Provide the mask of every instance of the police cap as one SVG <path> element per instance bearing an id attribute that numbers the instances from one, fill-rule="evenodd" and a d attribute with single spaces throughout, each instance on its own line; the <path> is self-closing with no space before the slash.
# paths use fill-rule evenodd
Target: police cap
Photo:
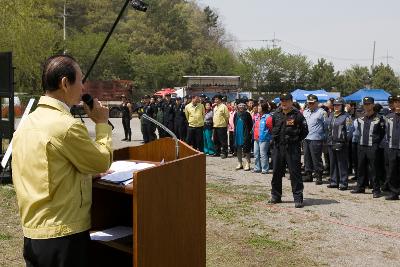
<path id="1" fill-rule="evenodd" d="M 333 105 L 345 105 L 346 103 L 344 99 L 345 98 L 339 97 L 337 98 L 333 101 Z"/>
<path id="2" fill-rule="evenodd" d="M 400 101 L 400 95 L 394 95 L 390 97 L 392 98 L 391 101 L 389 99 L 389 102 L 399 101 Z"/>
<path id="3" fill-rule="evenodd" d="M 367 97 L 369 96 L 363 98 L 363 102 L 364 106 L 366 104 L 374 104 L 374 98 L 372 97 Z"/>
<path id="4" fill-rule="evenodd" d="M 318 102 L 318 97 L 315 95 L 311 94 L 307 96 L 307 102 L 310 103 Z"/>

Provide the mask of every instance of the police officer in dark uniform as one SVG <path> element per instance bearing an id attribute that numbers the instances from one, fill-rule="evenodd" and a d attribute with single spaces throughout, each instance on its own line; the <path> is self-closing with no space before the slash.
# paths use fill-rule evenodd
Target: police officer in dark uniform
<path id="1" fill-rule="evenodd" d="M 327 119 L 325 128 L 327 129 L 327 140 L 330 162 L 330 183 L 327 188 L 339 188 L 339 190 L 347 190 L 348 186 L 348 144 L 350 140 L 353 127 L 353 123 L 349 114 L 345 112 L 345 100 L 340 97 L 335 99 L 333 103 L 334 110 Z"/>
<path id="2" fill-rule="evenodd" d="M 354 137 L 354 133 L 355 129 L 353 126 L 350 135 L 348 145 L 348 173 L 350 176 L 353 172 L 354 169 L 354 177 L 351 179 L 357 181 L 358 171 L 358 159 L 357 161 L 358 139 Z M 356 109 L 357 104 L 354 102 L 352 102 L 347 105 L 347 111 L 349 114 L 354 125 L 355 120 L 357 119 L 357 114 Z"/>
<path id="3" fill-rule="evenodd" d="M 156 139 L 155 128 L 154 124 L 151 122 L 143 118 L 143 115 L 141 118 L 141 125 L 143 132 L 143 137 L 144 143 L 148 143 L 155 140 Z M 155 113 L 156 109 L 155 105 L 150 103 L 150 96 L 146 95 L 144 97 L 143 113 L 152 118 L 154 118 Z"/>
<path id="4" fill-rule="evenodd" d="M 185 105 L 182 101 L 182 97 L 177 97 L 176 99 L 176 103 L 174 107 L 174 133 L 176 134 L 177 138 L 183 141 L 186 140 L 187 127 L 188 125 L 187 120 L 185 114 Z"/>
<path id="5" fill-rule="evenodd" d="M 163 100 L 162 96 L 158 96 L 157 99 L 157 101 L 155 105 L 156 110 L 155 111 L 156 115 L 155 116 L 156 120 L 160 123 L 163 124 L 164 119 L 163 112 Z M 157 127 L 159 138 L 167 137 L 168 135 L 161 127 L 157 126 Z"/>
<path id="6" fill-rule="evenodd" d="M 272 154 L 273 162 L 273 175 L 271 183 L 271 200 L 268 202 L 274 204 L 282 202 L 281 198 L 282 194 L 282 181 L 287 163 L 289 170 L 293 196 L 296 208 L 303 208 L 303 191 L 304 187 L 301 175 L 301 143 L 308 134 L 308 129 L 306 121 L 301 112 L 293 107 L 293 100 L 291 94 L 284 93 L 280 97 L 281 105 L 275 112 L 272 117 L 273 122 L 272 139 L 274 146 Z"/>
<path id="7" fill-rule="evenodd" d="M 380 144 L 385 134 L 385 122 L 382 116 L 381 116 L 374 111 L 374 98 L 370 97 L 364 97 L 363 104 L 364 114 L 356 120 L 357 124 L 357 129 L 359 137 L 358 158 L 358 169 L 359 173 L 357 183 L 357 187 L 350 193 L 365 193 L 365 188 L 368 183 L 368 179 L 373 188 L 373 198 L 379 198 L 381 194 L 380 184 L 376 174 L 377 154 Z"/>
<path id="8" fill-rule="evenodd" d="M 125 138 L 120 141 L 129 141 L 130 143 L 131 139 L 132 132 L 131 130 L 130 121 L 132 117 L 132 106 L 125 95 L 121 95 L 122 103 L 120 107 L 122 115 L 122 122 L 124 130 Z"/>
<path id="9" fill-rule="evenodd" d="M 382 143 L 384 151 L 384 160 L 385 180 L 381 187 L 382 191 L 389 191 L 390 193 L 389 182 L 389 172 L 388 174 L 389 168 L 389 160 L 388 162 L 389 155 L 389 151 L 388 136 L 386 133 Z M 387 120 L 389 115 L 395 112 L 394 100 L 398 97 L 396 96 L 389 96 L 388 99 L 388 103 L 389 109 L 385 111 L 388 112 L 384 115 L 385 123 Z M 387 123 L 386 126 L 387 128 Z"/>
<path id="10" fill-rule="evenodd" d="M 386 122 L 386 129 L 387 151 L 386 156 L 387 154 L 388 170 L 387 168 L 388 176 L 387 174 L 388 179 L 389 195 L 384 199 L 389 200 L 399 200 L 400 188 L 400 95 L 395 95 L 397 96 L 393 96 L 391 100 L 393 101 L 391 109 L 392 112 L 387 115 Z"/>
<path id="11" fill-rule="evenodd" d="M 175 104 L 174 100 L 171 99 L 171 94 L 166 94 L 163 103 L 162 107 L 163 113 L 163 125 L 167 127 L 170 131 L 174 132 L 174 116 L 175 114 L 174 110 Z M 168 133 L 167 136 L 169 136 Z"/>

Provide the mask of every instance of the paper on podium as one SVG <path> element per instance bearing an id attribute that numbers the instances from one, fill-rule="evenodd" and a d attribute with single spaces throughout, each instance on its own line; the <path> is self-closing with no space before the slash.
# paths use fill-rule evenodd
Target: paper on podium
<path id="1" fill-rule="evenodd" d="M 101 180 L 102 180 L 114 183 L 123 183 L 133 178 L 133 174 L 134 172 L 155 166 L 154 164 L 144 163 L 138 163 L 130 161 L 117 161 L 112 163 L 110 167 L 110 171 L 114 171 L 113 172 L 109 174 L 102 177 Z"/>
<path id="2" fill-rule="evenodd" d="M 111 228 L 102 231 L 98 231 L 96 232 L 90 233 L 90 236 L 91 240 L 102 241 L 106 242 L 109 241 L 115 240 L 121 238 L 131 235 L 132 235 L 133 231 L 131 227 L 119 226 Z"/>

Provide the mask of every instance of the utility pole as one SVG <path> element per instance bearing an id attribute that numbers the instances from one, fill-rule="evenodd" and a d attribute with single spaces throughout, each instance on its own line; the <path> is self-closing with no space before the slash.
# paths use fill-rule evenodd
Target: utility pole
<path id="1" fill-rule="evenodd" d="M 272 46 L 274 49 L 277 48 L 276 42 L 277 43 L 278 43 L 282 40 L 276 39 L 275 35 L 275 31 L 274 33 L 274 38 L 271 40 L 270 41 L 272 42 Z"/>
<path id="2" fill-rule="evenodd" d="M 373 56 L 371 70 L 371 74 L 373 72 L 375 59 L 375 53 L 376 41 L 374 41 L 373 50 Z"/>
<path id="3" fill-rule="evenodd" d="M 387 55 L 386 59 L 387 63 L 386 61 L 388 67 L 389 63 L 389 53 L 387 49 Z"/>

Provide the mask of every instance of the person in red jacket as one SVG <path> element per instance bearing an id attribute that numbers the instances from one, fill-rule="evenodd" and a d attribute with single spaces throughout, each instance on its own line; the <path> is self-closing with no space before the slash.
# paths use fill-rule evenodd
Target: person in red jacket
<path id="1" fill-rule="evenodd" d="M 253 128 L 254 148 L 255 165 L 253 171 L 253 172 L 267 174 L 269 169 L 269 163 L 268 152 L 271 139 L 271 133 L 273 125 L 272 122 L 272 116 L 269 114 L 270 108 L 267 102 L 263 102 L 262 104 L 258 105 L 258 111 L 259 117 L 255 121 Z"/>

